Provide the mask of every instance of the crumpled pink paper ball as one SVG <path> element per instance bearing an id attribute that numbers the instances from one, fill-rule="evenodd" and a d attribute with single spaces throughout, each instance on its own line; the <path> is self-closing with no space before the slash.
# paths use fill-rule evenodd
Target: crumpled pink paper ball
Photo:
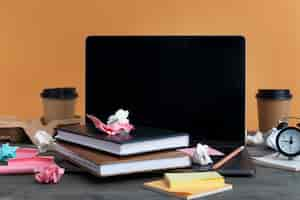
<path id="1" fill-rule="evenodd" d="M 101 120 L 96 117 L 92 115 L 87 115 L 87 116 L 93 123 L 96 128 L 106 133 L 111 136 L 112 135 L 116 135 L 121 133 L 124 132 L 128 133 L 134 129 L 134 126 L 128 122 L 123 123 L 121 122 L 115 122 L 110 124 L 106 124 L 101 121 Z"/>
<path id="2" fill-rule="evenodd" d="M 40 183 L 47 183 L 45 184 L 57 183 L 59 182 L 64 173 L 64 169 L 54 164 L 49 166 L 48 166 L 38 171 L 40 172 L 35 175 L 35 177 L 36 181 Z"/>

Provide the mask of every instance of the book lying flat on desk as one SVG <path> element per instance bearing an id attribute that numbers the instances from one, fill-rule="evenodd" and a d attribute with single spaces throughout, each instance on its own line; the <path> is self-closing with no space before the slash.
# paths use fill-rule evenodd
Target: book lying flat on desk
<path id="1" fill-rule="evenodd" d="M 186 133 L 180 133 L 173 131 L 161 129 L 152 128 L 148 127 L 138 127 L 129 134 L 122 134 L 111 136 L 96 129 L 92 127 L 86 126 L 81 126 L 78 125 L 74 126 L 70 126 L 57 129 L 57 134 L 55 137 L 56 139 L 72 143 L 77 144 L 91 148 L 108 152 L 117 155 L 130 155 L 143 153 L 161 150 L 169 149 L 173 149 L 183 147 L 187 147 L 189 144 L 189 135 Z"/>
<path id="2" fill-rule="evenodd" d="M 300 171 L 300 158 L 299 156 L 294 158 L 293 160 L 288 160 L 288 158 L 282 155 L 279 155 L 278 157 L 278 153 L 274 153 L 266 156 L 260 157 L 253 157 L 254 163 L 258 164 L 263 166 L 270 167 L 287 170 L 292 171 Z"/>
<path id="3" fill-rule="evenodd" d="M 67 160 L 85 169 L 89 172 L 97 176 L 101 177 L 135 173 L 166 169 L 182 168 L 191 166 L 191 161 L 189 157 L 183 153 L 176 151 L 165 151 L 133 156 L 123 157 L 114 156 L 110 154 L 103 152 L 87 148 L 77 145 L 61 142 L 57 142 L 57 144 L 55 147 L 55 151 L 63 156 Z"/>

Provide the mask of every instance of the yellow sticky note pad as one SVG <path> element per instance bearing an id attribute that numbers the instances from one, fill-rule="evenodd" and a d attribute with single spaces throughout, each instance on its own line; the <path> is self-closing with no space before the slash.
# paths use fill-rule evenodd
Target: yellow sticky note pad
<path id="1" fill-rule="evenodd" d="M 173 190 L 183 189 L 200 188 L 206 188 L 222 186 L 225 184 L 224 178 L 219 174 L 216 172 L 195 172 L 191 173 L 166 173 L 164 178 L 166 185 L 170 191 Z"/>
<path id="2" fill-rule="evenodd" d="M 161 180 L 149 182 L 144 184 L 144 187 L 154 191 L 160 192 L 170 196 L 173 196 L 184 199 L 190 199 L 202 197 L 222 192 L 232 189 L 232 185 L 228 184 L 225 184 L 207 187 L 201 187 L 203 186 L 188 188 L 184 188 L 176 190 L 173 189 L 171 190 L 164 179 Z"/>

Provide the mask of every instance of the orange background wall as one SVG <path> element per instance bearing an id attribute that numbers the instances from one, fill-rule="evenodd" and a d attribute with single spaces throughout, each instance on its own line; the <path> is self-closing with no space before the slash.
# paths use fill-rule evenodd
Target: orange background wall
<path id="1" fill-rule="evenodd" d="M 49 1 L 35 0 L 18 1 L 14 0 L 7 1 L 0 0 L 0 88 L 1 93 L 0 104 L 0 115 L 15 115 L 20 118 L 36 118 L 41 116 L 42 110 L 39 94 L 42 89 L 48 87 L 74 86 L 79 89 L 81 97 L 77 108 L 79 114 L 83 113 L 84 97 L 84 42 L 87 35 L 121 35 L 125 34 L 134 35 L 168 34 L 223 35 L 230 34 L 246 35 L 247 41 L 247 128 L 257 128 L 255 95 L 257 88 L 290 88 L 295 96 L 293 100 L 292 109 L 293 114 L 300 114 L 300 104 L 299 77 L 300 73 L 298 56 L 300 43 L 299 34 L 300 29 L 299 22 L 300 17 L 298 13 L 300 5 L 296 0 L 181 0 L 159 0 L 155 1 L 129 0 L 110 0 L 104 1 L 98 0 L 53 0 Z"/>

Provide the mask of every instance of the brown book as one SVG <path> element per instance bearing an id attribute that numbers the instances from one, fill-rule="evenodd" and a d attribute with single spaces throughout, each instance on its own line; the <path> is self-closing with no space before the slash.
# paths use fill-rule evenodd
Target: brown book
<path id="1" fill-rule="evenodd" d="M 81 167 L 86 169 L 89 172 L 97 176 L 101 177 L 135 173 L 151 171 L 158 170 L 180 168 L 189 167 L 191 163 L 189 156 L 181 152 L 175 151 L 167 151 L 151 153 L 141 155 L 122 157 L 116 156 L 103 152 L 83 147 L 78 145 L 61 142 L 57 142 L 55 149 L 57 153 L 61 154 L 66 159 Z"/>

